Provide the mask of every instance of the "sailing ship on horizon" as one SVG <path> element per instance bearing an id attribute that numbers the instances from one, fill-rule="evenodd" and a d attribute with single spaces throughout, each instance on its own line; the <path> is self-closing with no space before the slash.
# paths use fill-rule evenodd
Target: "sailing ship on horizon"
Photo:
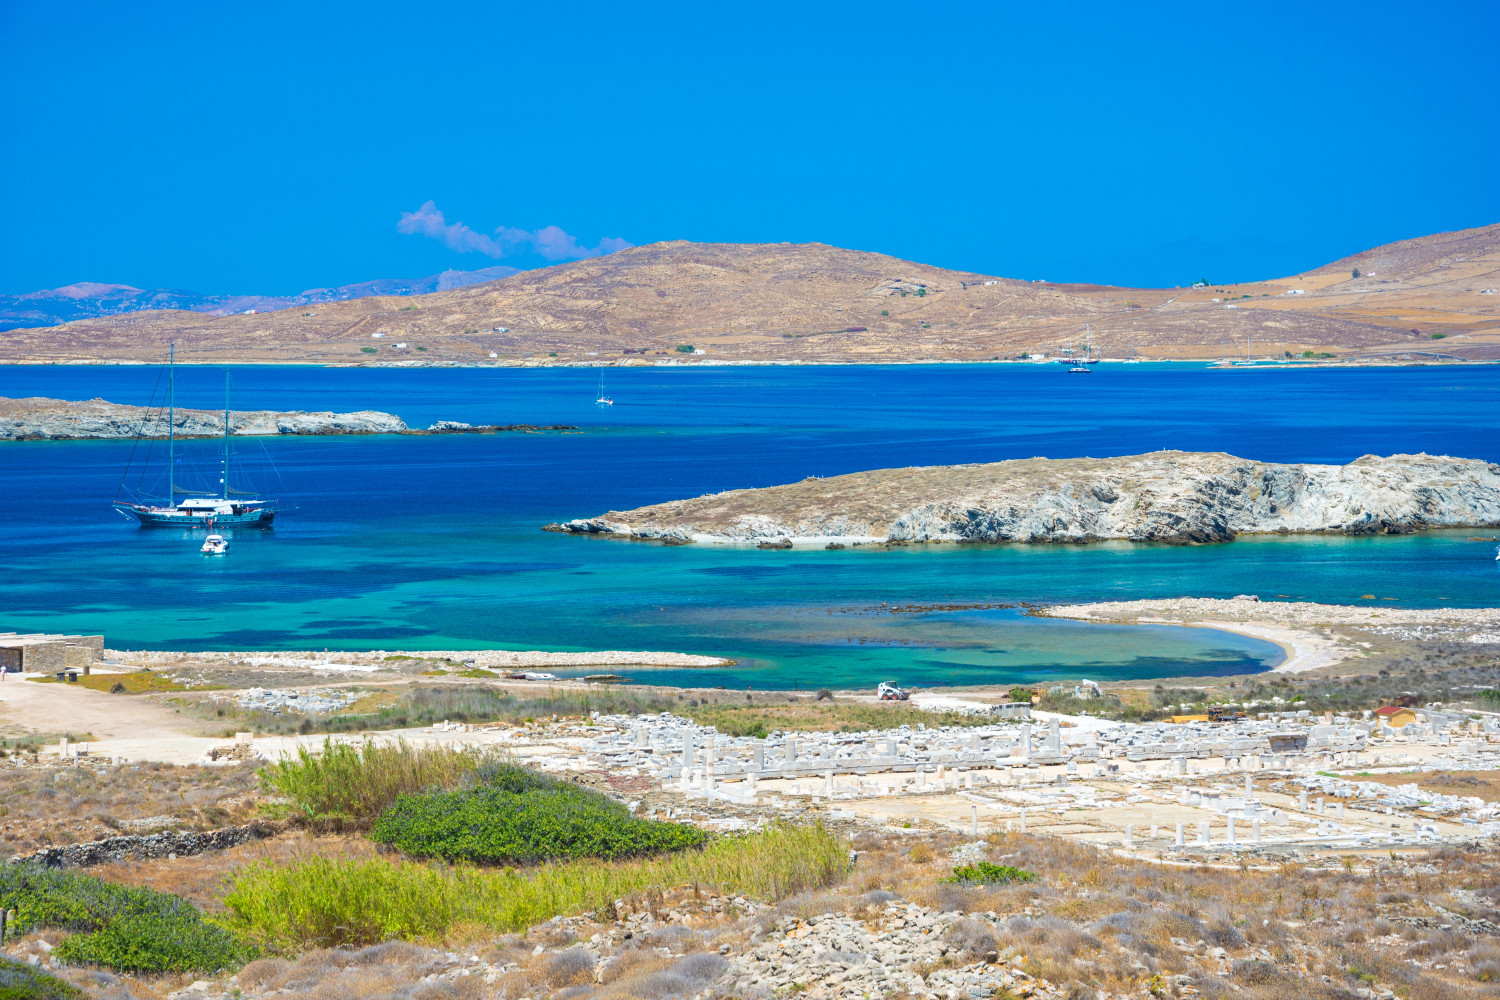
<path id="1" fill-rule="evenodd" d="M 224 430 L 219 491 L 191 490 L 176 483 L 175 408 L 175 344 L 169 348 L 168 378 L 167 433 L 168 449 L 167 496 L 155 498 L 137 496 L 130 499 L 121 499 L 119 494 L 126 490 L 125 479 L 130 474 L 128 465 L 112 505 L 123 517 L 136 519 L 142 526 L 197 527 L 270 527 L 278 511 L 278 501 L 261 499 L 255 491 L 236 490 L 232 487 L 230 477 L 230 439 L 229 374 L 225 371 Z M 145 434 L 144 420 L 136 440 Z"/>

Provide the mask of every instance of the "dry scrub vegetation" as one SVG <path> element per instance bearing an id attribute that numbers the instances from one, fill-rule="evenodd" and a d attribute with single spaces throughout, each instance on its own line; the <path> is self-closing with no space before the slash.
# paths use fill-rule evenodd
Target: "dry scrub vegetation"
<path id="1" fill-rule="evenodd" d="M 0 781 L 0 859 L 46 846 L 94 840 L 129 833 L 148 833 L 160 829 L 210 830 L 243 822 L 254 812 L 258 800 L 256 768 L 246 765 L 210 767 L 141 763 L 104 768 L 82 767 L 8 767 Z"/>

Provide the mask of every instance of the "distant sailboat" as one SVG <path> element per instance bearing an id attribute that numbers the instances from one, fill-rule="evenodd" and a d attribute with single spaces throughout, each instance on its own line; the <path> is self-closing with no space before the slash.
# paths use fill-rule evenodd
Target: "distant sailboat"
<path id="1" fill-rule="evenodd" d="M 613 405 L 613 399 L 605 395 L 603 376 L 600 370 L 598 394 L 595 401 L 597 405 Z"/>
<path id="2" fill-rule="evenodd" d="M 167 496 L 159 500 L 144 499 L 122 500 L 117 496 L 112 505 L 122 516 L 135 518 L 144 526 L 213 527 L 218 525 L 266 527 L 271 525 L 277 513 L 277 501 L 256 499 L 254 493 L 232 489 L 230 482 L 230 446 L 229 375 L 225 372 L 224 434 L 219 491 L 195 491 L 176 485 L 175 417 L 175 344 L 169 353 Z"/>
<path id="3" fill-rule="evenodd" d="M 1091 328 L 1086 323 L 1086 349 L 1082 357 L 1063 359 L 1064 363 L 1070 364 L 1069 373 L 1089 373 L 1090 369 L 1085 366 L 1098 362 L 1092 357 Z"/>

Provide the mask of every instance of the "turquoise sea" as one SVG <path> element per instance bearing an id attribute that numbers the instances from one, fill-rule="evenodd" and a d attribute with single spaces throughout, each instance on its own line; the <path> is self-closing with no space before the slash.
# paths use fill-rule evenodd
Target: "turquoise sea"
<path id="1" fill-rule="evenodd" d="M 1424 451 L 1500 460 L 1500 367 L 1208 371 L 1197 365 L 1102 365 L 1085 377 L 1054 366 L 688 367 L 603 370 L 615 407 L 594 406 L 599 373 L 588 369 L 345 369 L 246 367 L 231 370 L 235 409 L 389 409 L 417 426 L 442 418 L 482 423 L 578 424 L 579 432 L 473 436 L 251 439 L 236 440 L 234 460 L 253 484 L 289 507 L 271 531 L 238 531 L 226 558 L 206 559 L 181 532 L 141 529 L 109 510 L 133 447 L 129 442 L 0 443 L 0 483 L 9 502 L 0 540 L 0 630 L 103 632 L 112 647 L 231 649 L 657 649 L 734 656 L 736 667 L 711 671 L 633 671 L 642 680 L 776 688 L 865 685 L 882 678 L 932 685 L 1086 676 L 1098 679 L 1212 674 L 1273 666 L 1281 651 L 1261 641 L 1209 630 L 1091 625 L 1026 617 L 1015 603 L 1187 595 L 1358 602 L 1371 593 L 1383 604 L 1485 606 L 1500 601 L 1500 571 L 1487 530 L 1387 538 L 1247 538 L 1225 545 L 949 546 L 800 551 L 665 546 L 541 533 L 543 523 L 674 498 L 886 466 L 1136 453 L 1164 447 L 1223 451 L 1267 461 L 1346 462 L 1361 454 Z M 145 403 L 163 391 L 156 368 L 0 366 L 0 394 Z M 178 367 L 179 405 L 222 406 L 223 369 Z M 181 445 L 178 479 L 208 483 L 218 475 L 215 442 Z M 155 444 L 151 473 L 128 482 L 148 488 L 163 481 L 163 446 Z M 892 613 L 907 604 L 950 609 Z"/>

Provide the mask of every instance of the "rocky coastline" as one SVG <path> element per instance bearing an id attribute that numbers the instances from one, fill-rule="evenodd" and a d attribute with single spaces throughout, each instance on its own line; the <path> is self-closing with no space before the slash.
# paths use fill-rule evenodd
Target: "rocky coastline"
<path id="1" fill-rule="evenodd" d="M 931 542 L 1074 543 L 1113 540 L 1191 544 L 1231 541 L 1240 534 L 1404 534 L 1432 528 L 1500 527 L 1500 463 L 1431 455 L 1364 456 L 1344 466 L 1256 462 L 1222 453 L 1164 451 L 1109 459 L 1026 459 L 994 463 L 877 470 L 766 488 L 738 490 L 547 525 L 546 530 L 683 543 L 743 544 L 766 548 Z"/>
<path id="2" fill-rule="evenodd" d="M 169 426 L 165 409 L 116 404 L 100 399 L 73 401 L 40 397 L 22 398 L 0 397 L 0 441 L 147 439 L 166 439 Z M 229 411 L 230 432 L 234 436 L 421 434 L 483 433 L 576 430 L 572 425 L 474 425 L 457 421 L 440 420 L 426 428 L 411 428 L 398 416 L 383 411 L 365 410 L 343 413 L 324 411 Z M 173 416 L 171 429 L 177 438 L 220 437 L 224 432 L 224 411 L 177 408 Z"/>

